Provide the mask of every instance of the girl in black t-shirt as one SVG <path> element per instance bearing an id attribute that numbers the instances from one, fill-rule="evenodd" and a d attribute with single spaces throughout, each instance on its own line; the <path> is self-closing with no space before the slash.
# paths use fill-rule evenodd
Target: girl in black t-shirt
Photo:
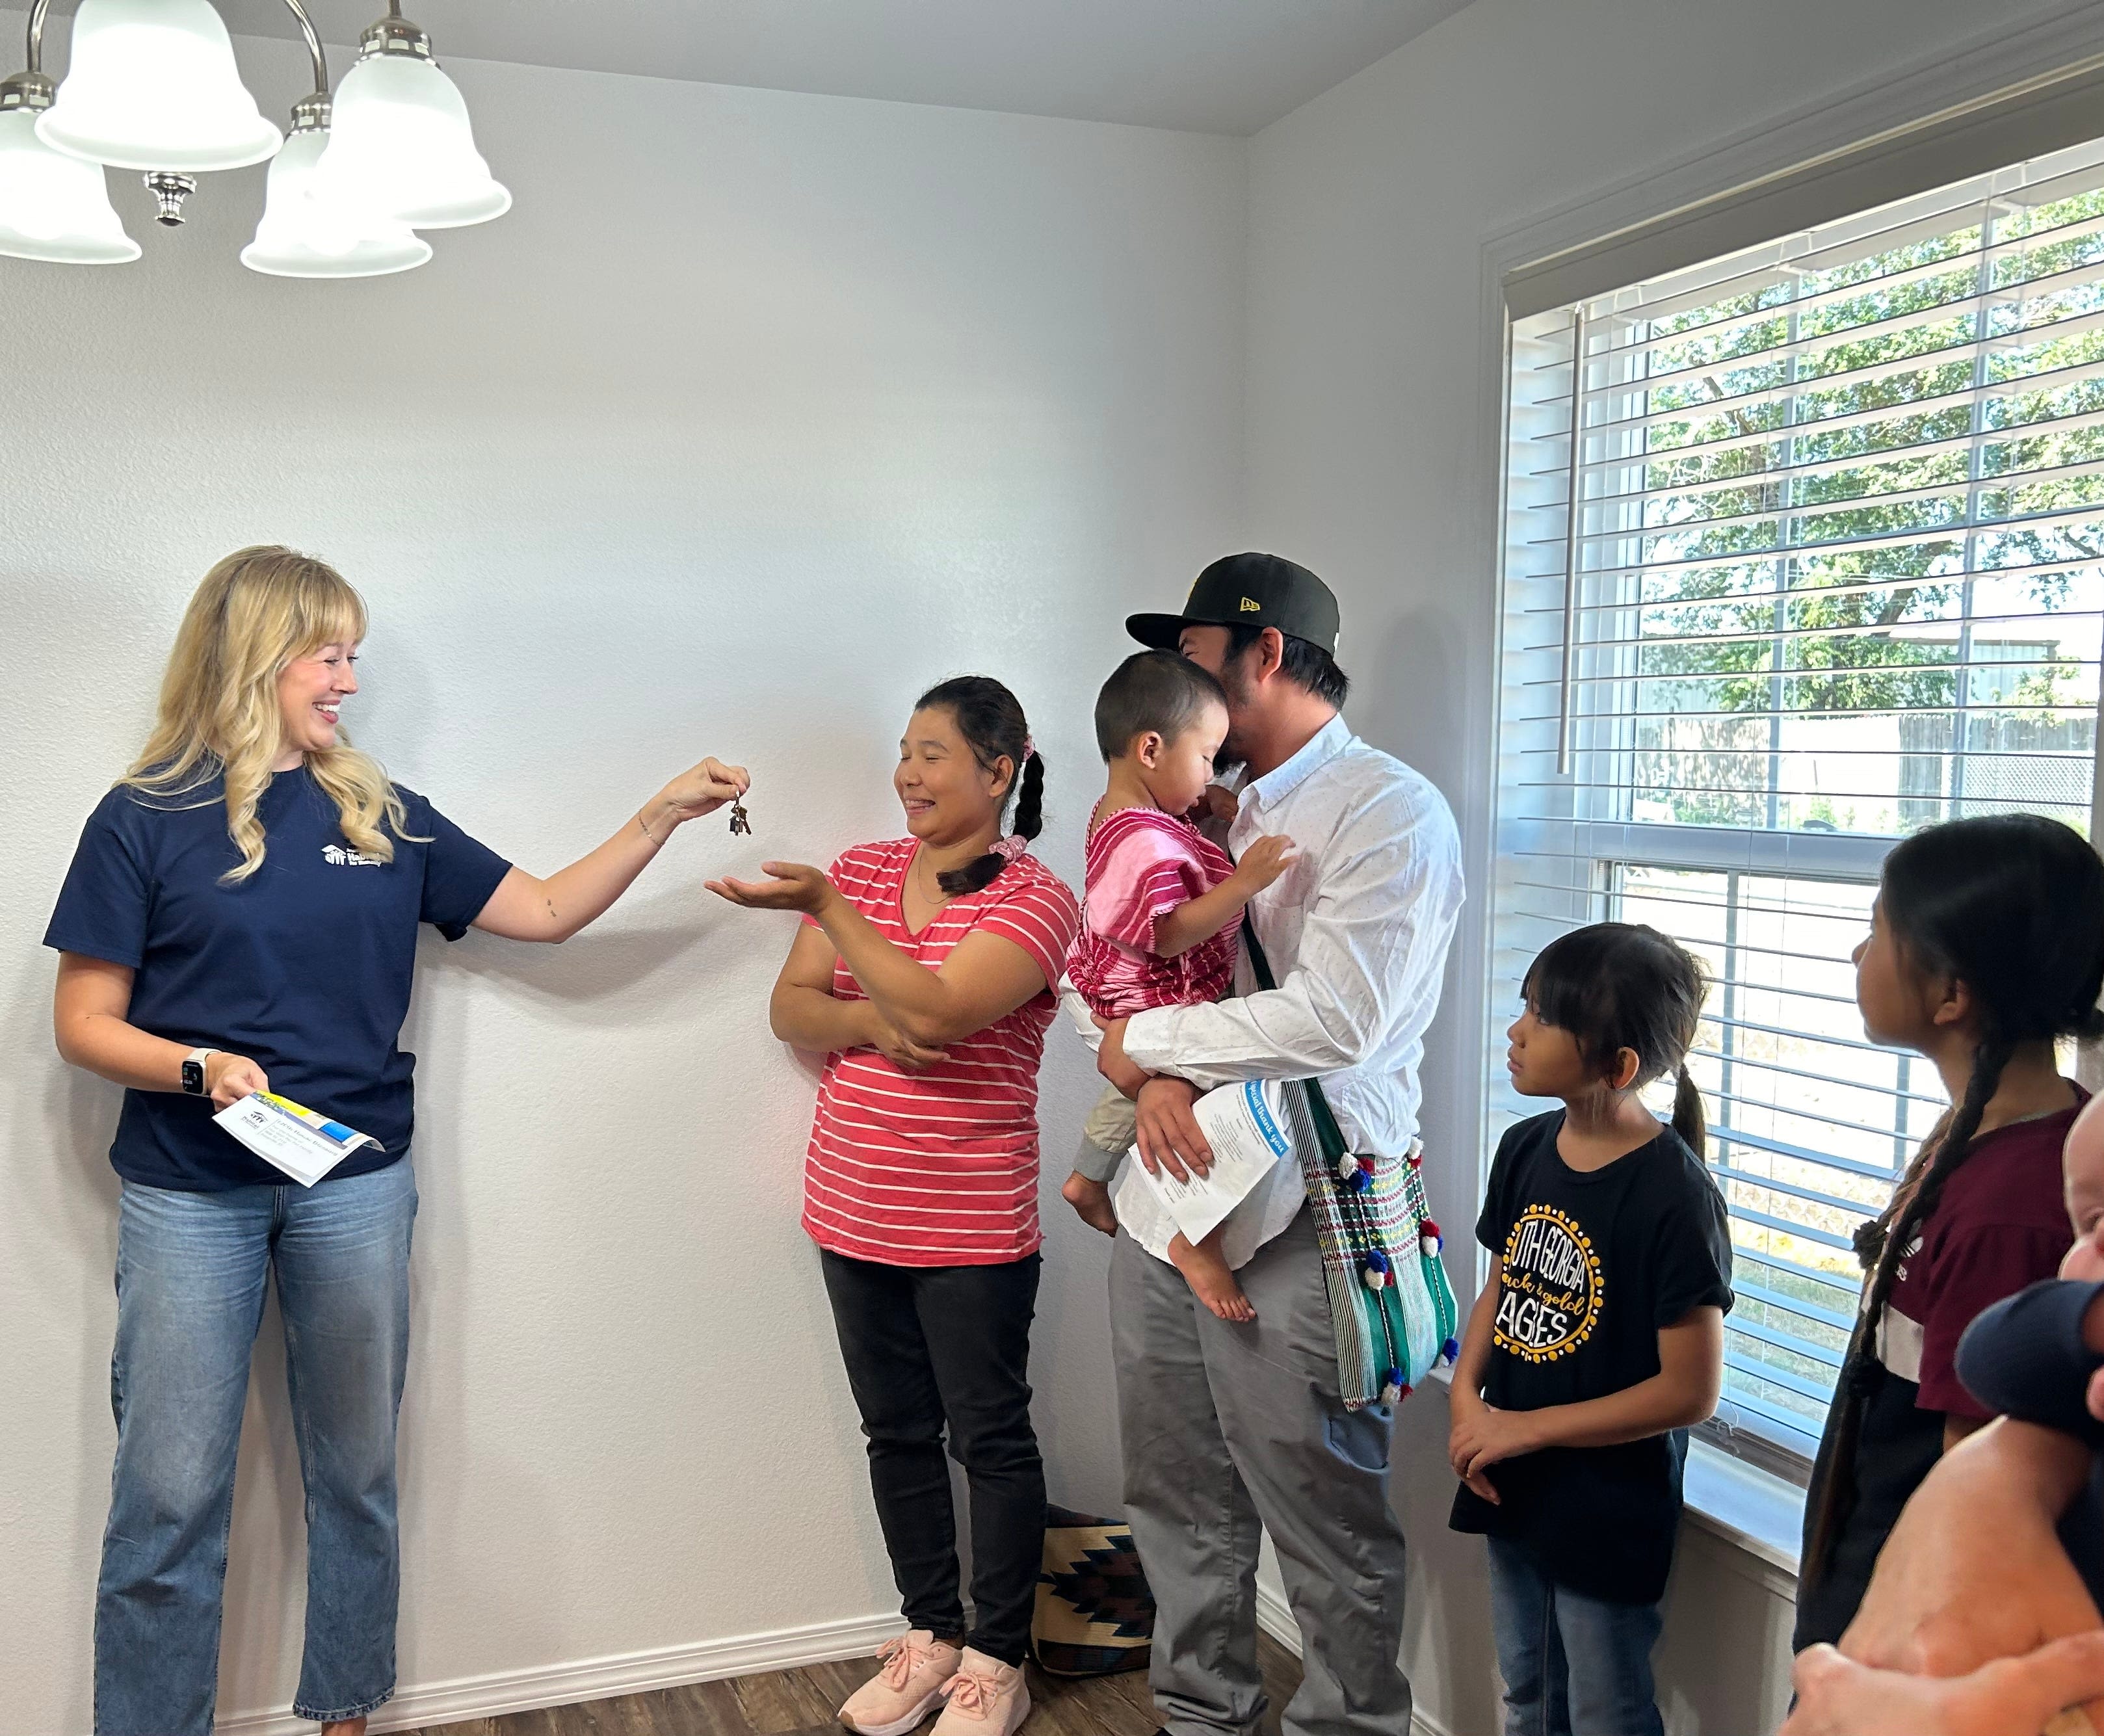
<path id="1" fill-rule="evenodd" d="M 1858 1611 L 1879 1553 L 1906 1505 L 1949 1448 L 1991 1416 L 1958 1379 L 1955 1355 L 1964 1329 L 1990 1306 L 2054 1273 L 2071 1239 L 2062 1198 L 2061 1149 L 2084 1093 L 2058 1070 L 2057 1039 L 2104 1036 L 2104 863 L 2070 827 L 2037 815 L 2011 813 L 1931 827 L 1897 845 L 1885 859 L 1870 936 L 1856 952 L 1857 1001 L 1872 1042 L 1919 1053 L 1933 1063 L 1955 1106 L 1928 1138 L 1883 1213 L 1857 1231 L 1856 1247 L 1867 1274 L 1864 1297 L 1818 1452 L 1808 1501 L 1793 1649 L 1839 1641 Z"/>
<path id="2" fill-rule="evenodd" d="M 1539 955 L 1523 984 L 1524 1011 L 1509 1030 L 1509 1070 L 1521 1096 L 1562 1098 L 1564 1109 L 1518 1124 L 1501 1140 L 1477 1233 L 1492 1262 L 1469 1324 L 1453 1381 L 1451 1459 L 1460 1478 L 1453 1527 L 1488 1535 L 1496 1640 L 1506 1692 L 1506 1730 L 1553 1736 L 1661 1736 L 1650 1662 L 1679 1516 L 1686 1428 L 1712 1414 L 1722 1385 L 1723 1315 L 1732 1305 L 1730 1245 L 1723 1200 L 1703 1166 L 1704 1106 L 1685 1067 L 1706 993 L 1701 970 L 1678 944 L 1649 927 L 1603 923 L 1563 936 Z M 1672 1127 L 1662 1126 L 1638 1099 L 1639 1088 L 1670 1073 L 1678 1076 Z"/>

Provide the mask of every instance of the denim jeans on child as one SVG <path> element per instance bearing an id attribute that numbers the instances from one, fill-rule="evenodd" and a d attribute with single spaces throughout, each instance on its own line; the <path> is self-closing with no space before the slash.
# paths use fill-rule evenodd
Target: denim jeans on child
<path id="1" fill-rule="evenodd" d="M 111 1381 L 118 1442 L 96 1609 L 96 1736 L 208 1736 L 212 1723 L 237 1445 L 267 1279 L 274 1274 L 285 1332 L 292 1415 L 306 1495 L 308 1576 L 305 1655 L 295 1711 L 321 1722 L 356 1716 L 383 1703 L 394 1692 L 399 1572 L 394 1431 L 407 1359 L 408 1256 L 417 1193 L 407 1158 L 377 1172 L 304 1188 L 289 1183 L 203 1194 L 125 1184 L 121 1201 L 117 1275 L 119 1314 Z"/>
<path id="2" fill-rule="evenodd" d="M 1545 1579 L 1523 1545 L 1495 1537 L 1488 1539 L 1493 1618 L 1500 1671 L 1505 1684 L 1504 1736 L 1663 1736 L 1663 1723 L 1656 1703 L 1651 1656 L 1661 1630 L 1658 1606 L 1619 1604 L 1582 1596 Z"/>

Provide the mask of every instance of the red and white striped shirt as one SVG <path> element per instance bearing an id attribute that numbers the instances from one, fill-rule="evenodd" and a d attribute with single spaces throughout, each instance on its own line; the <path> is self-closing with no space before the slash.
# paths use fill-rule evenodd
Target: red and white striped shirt
<path id="1" fill-rule="evenodd" d="M 1057 1001 L 1050 988 L 1010 1014 L 948 1047 L 943 1062 L 912 1076 L 870 1047 L 827 1056 L 806 1161 L 804 1229 L 820 1247 L 851 1258 L 901 1266 L 984 1265 L 1022 1260 L 1039 1248 L 1037 1073 Z M 860 846 L 841 855 L 829 872 L 834 884 L 885 939 L 926 968 L 938 969 L 958 943 L 972 932 L 995 933 L 1023 948 L 1054 986 L 1081 920 L 1075 895 L 1054 874 L 1027 854 L 1011 861 L 987 887 L 947 904 L 917 935 L 907 929 L 901 895 L 919 843 L 907 838 Z M 866 998 L 851 972 L 837 962 L 832 991 L 840 999 Z"/>
<path id="2" fill-rule="evenodd" d="M 1155 809 L 1134 807 L 1117 810 L 1092 826 L 1086 843 L 1083 929 L 1068 959 L 1069 980 L 1098 1016 L 1120 1019 L 1150 1009 L 1197 1004 L 1218 999 L 1233 981 L 1241 917 L 1238 915 L 1214 935 L 1172 958 L 1158 956 L 1156 926 L 1170 911 L 1216 887 L 1233 872 L 1231 858 L 1188 822 Z"/>

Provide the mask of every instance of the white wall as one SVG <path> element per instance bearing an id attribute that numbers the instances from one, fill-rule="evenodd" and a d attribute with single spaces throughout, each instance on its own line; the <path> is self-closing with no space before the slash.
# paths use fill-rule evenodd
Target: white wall
<path id="1" fill-rule="evenodd" d="M 849 1622 L 896 1610 L 812 1253 L 796 1221 L 812 1081 L 766 1033 L 764 999 L 791 929 L 707 898 L 703 876 L 774 854 L 810 859 L 900 828 L 888 782 L 897 730 L 923 684 L 970 668 L 1012 680 L 1050 762 L 1048 861 L 1077 879 L 1080 828 L 1099 786 L 1089 707 L 1134 597 L 1168 601 L 1201 562 L 1233 546 L 1240 484 L 1243 145 L 1191 135 L 461 62 L 484 148 L 519 200 L 499 224 L 439 236 L 436 261 L 407 277 L 335 286 L 263 279 L 235 263 L 261 200 L 261 171 L 208 180 L 180 235 L 145 224 L 135 177 L 110 177 L 147 259 L 96 272 L 0 261 L 0 730 L 11 770 L 0 791 L 0 1725 L 20 1736 L 79 1736 L 88 1729 L 90 1606 L 113 1437 L 106 1400 L 115 1184 L 105 1158 L 118 1095 L 51 1054 L 44 921 L 82 819 L 143 739 L 163 654 L 188 591 L 218 556 L 273 538 L 327 555 L 365 590 L 376 616 L 351 732 L 466 827 L 529 866 L 550 870 L 601 839 L 669 775 L 710 751 L 752 766 L 755 839 L 733 843 L 719 819 L 689 828 L 608 920 L 559 951 L 470 939 L 427 951 L 407 1043 L 421 1053 L 414 1360 L 402 1432 L 406 1545 L 402 1680 L 422 1687 L 672 1647 L 684 1668 L 731 1636 Z M 300 1626 L 300 1506 L 271 1317 L 243 1446 L 221 1704 L 230 1717 L 289 1704 Z M 1054 1499 L 1083 1506 L 1117 1499 L 1099 1238 L 1072 1226 L 1054 1163 L 1036 1368 Z M 1064 1153 L 1094 1078 L 1063 1044 L 1045 1080 L 1049 1148 Z M 273 110 L 307 86 L 286 44 L 244 42 L 243 61 Z"/>
<path id="2" fill-rule="evenodd" d="M 1459 1252 L 1473 1224 L 1484 1029 L 1482 990 L 1494 704 L 1499 324 L 1494 264 L 1572 245 L 2061 63 L 2098 46 L 2099 9 L 2057 0 L 1759 0 L 1725 7 L 1666 0 L 1479 0 L 1255 139 L 1250 163 L 1247 528 L 1252 542 L 1309 563 L 1341 592 L 1346 665 L 1360 685 L 1350 714 L 1362 734 L 1413 761 L 1443 788 L 1464 822 L 1473 892 L 1428 1058 L 1426 1133 L 1436 1211 Z M 1675 1736 L 1748 1736 L 1773 1728 L 1785 1703 L 1789 1582 L 1711 1536 L 1690 1528 L 1676 1579 L 1660 1671 Z M 1408 1655 L 1427 1714 L 1455 1736 L 1487 1736 L 1497 1722 L 1481 1547 L 1448 1533 L 1444 1395 L 1428 1392 L 1405 1407 L 1397 1486 L 1416 1560 Z"/>

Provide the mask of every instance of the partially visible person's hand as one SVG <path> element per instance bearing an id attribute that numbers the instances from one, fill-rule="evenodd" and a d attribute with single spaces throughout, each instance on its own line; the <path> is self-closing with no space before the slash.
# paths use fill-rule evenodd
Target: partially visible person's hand
<path id="1" fill-rule="evenodd" d="M 1794 1674 L 1799 1703 L 1777 1736 L 2094 1736 L 2092 1720 L 2062 1717 L 2065 1709 L 2104 1698 L 2104 1631 L 2062 1640 L 2018 1657 L 1998 1660 L 1965 1676 L 1940 1679 L 1876 1670 L 1850 1660 L 1830 1646 L 1813 1646 L 1799 1657 Z"/>
<path id="2" fill-rule="evenodd" d="M 1148 1079 L 1135 1100 L 1136 1147 L 1142 1162 L 1152 1173 L 1166 1173 L 1179 1182 L 1207 1173 L 1212 1167 L 1212 1154 L 1191 1108 L 1200 1094 L 1196 1086 L 1170 1076 Z"/>
<path id="3" fill-rule="evenodd" d="M 1449 1449 L 1450 1462 L 1455 1474 L 1473 1493 L 1492 1505 L 1501 1505 L 1501 1498 L 1494 1485 L 1482 1470 L 1468 1470 L 1469 1448 L 1478 1435 L 1481 1413 L 1488 1407 L 1480 1395 L 1465 1392 L 1458 1384 L 1450 1390 L 1451 1421 Z"/>
<path id="4" fill-rule="evenodd" d="M 1209 783 L 1184 817 L 1192 824 L 1203 828 L 1210 824 L 1224 827 L 1232 823 L 1239 813 L 1239 796 L 1220 785 Z"/>
<path id="5" fill-rule="evenodd" d="M 270 1091 L 266 1072 L 252 1059 L 238 1055 L 216 1051 L 207 1057 L 204 1064 L 207 1090 L 216 1109 L 224 1109 L 253 1093 Z"/>
<path id="6" fill-rule="evenodd" d="M 1098 1071 L 1127 1099 L 1137 1100 L 1142 1088 L 1151 1075 L 1131 1061 L 1124 1051 L 1124 1039 L 1128 1021 L 1123 1019 L 1110 1020 L 1092 1014 L 1094 1023 L 1103 1033 L 1097 1051 Z"/>
<path id="7" fill-rule="evenodd" d="M 706 881 L 707 889 L 733 903 L 747 908 L 796 911 L 816 916 L 835 892 L 825 872 L 808 864 L 772 861 L 761 864 L 761 870 L 771 878 L 757 882 L 729 877 Z"/>
<path id="8" fill-rule="evenodd" d="M 662 832 L 662 816 L 675 824 L 711 813 L 729 801 L 742 797 L 751 787 L 751 778 L 744 766 L 728 765 L 711 756 L 673 779 L 646 808 L 649 828 L 653 833 Z"/>
<path id="9" fill-rule="evenodd" d="M 871 1008 L 870 1017 L 871 1043 L 903 1072 L 911 1074 L 922 1073 L 946 1057 L 947 1050 L 916 1043 Z"/>
<path id="10" fill-rule="evenodd" d="M 1456 1408 L 1450 1435 L 1450 1458 L 1453 1470 L 1471 1488 L 1494 1503 L 1499 1499 L 1483 1474 L 1489 1466 L 1538 1450 L 1529 1413 L 1503 1411 L 1479 1399 Z"/>
<path id="11" fill-rule="evenodd" d="M 1268 833 L 1252 841 L 1235 866 L 1234 877 L 1254 890 L 1268 887 L 1286 872 L 1299 855 L 1298 847 L 1290 837 Z"/>
<path id="12" fill-rule="evenodd" d="M 2089 1454 L 2081 1443 L 2052 1430 L 2004 1419 L 1951 1449 L 1909 1502 L 1881 1554 L 1861 1609 L 1840 1642 L 1847 1658 L 1877 1667 L 1937 1676 L 1962 1676 L 1995 1658 L 2028 1653 L 2047 1642 L 2099 1628 L 2100 1615 L 2057 1536 L 2058 1520 L 2088 1474 Z"/>

